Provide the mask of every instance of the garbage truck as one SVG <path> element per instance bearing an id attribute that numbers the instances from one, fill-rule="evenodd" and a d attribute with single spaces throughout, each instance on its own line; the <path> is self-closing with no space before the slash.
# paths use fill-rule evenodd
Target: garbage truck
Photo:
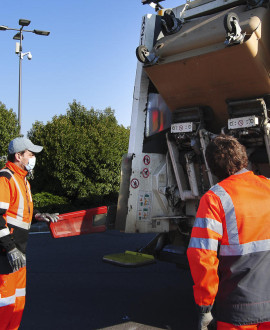
<path id="1" fill-rule="evenodd" d="M 174 8 L 164 8 L 159 1 L 142 0 L 142 4 L 153 6 L 153 13 L 145 15 L 142 19 L 139 41 L 135 52 L 138 60 L 135 82 L 128 154 L 123 157 L 121 171 L 121 183 L 117 209 L 115 228 L 130 233 L 156 233 L 153 239 L 138 252 L 142 254 L 151 255 L 160 260 L 172 262 L 182 267 L 188 267 L 186 253 L 200 198 L 217 180 L 209 169 L 205 156 L 206 148 L 210 140 L 221 133 L 234 136 L 246 147 L 249 158 L 249 166 L 255 173 L 270 177 L 270 121 L 270 86 L 269 82 L 270 62 L 270 17 L 269 2 L 264 0 L 191 0 Z"/>

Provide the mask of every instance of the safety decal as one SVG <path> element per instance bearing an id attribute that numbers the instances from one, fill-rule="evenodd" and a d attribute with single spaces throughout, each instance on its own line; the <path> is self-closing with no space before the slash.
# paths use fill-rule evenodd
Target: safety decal
<path id="1" fill-rule="evenodd" d="M 131 186 L 134 190 L 135 189 L 139 187 L 139 180 L 135 178 L 134 177 L 131 181 Z"/>
<path id="2" fill-rule="evenodd" d="M 148 178 L 150 173 L 148 168 L 144 168 L 142 171 L 142 174 L 144 178 Z"/>
<path id="3" fill-rule="evenodd" d="M 140 191 L 138 197 L 138 205 L 137 216 L 137 220 L 147 220 L 149 221 L 151 217 L 151 204 L 152 196 L 150 192 L 148 192 Z"/>
<path id="4" fill-rule="evenodd" d="M 149 155 L 145 155 L 143 159 L 143 161 L 145 165 L 149 165 L 150 163 L 150 156 Z"/>
<path id="5" fill-rule="evenodd" d="M 244 123 L 243 120 L 239 120 L 238 123 L 239 126 L 243 126 Z"/>

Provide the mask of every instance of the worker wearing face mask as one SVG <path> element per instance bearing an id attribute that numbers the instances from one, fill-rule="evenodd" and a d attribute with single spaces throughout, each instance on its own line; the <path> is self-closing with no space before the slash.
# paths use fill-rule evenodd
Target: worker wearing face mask
<path id="1" fill-rule="evenodd" d="M 32 218 L 38 221 L 54 222 L 58 220 L 57 214 L 37 213 L 33 218 L 33 203 L 31 194 L 30 185 L 26 177 L 33 170 L 36 160 L 35 154 L 41 152 L 44 147 L 35 145 L 28 139 L 23 137 L 18 137 L 11 141 L 8 148 L 8 161 L 5 166 L 0 172 L 0 329 L 5 330 L 10 329 L 14 330 L 19 328 L 25 304 L 26 274 L 26 246 Z"/>

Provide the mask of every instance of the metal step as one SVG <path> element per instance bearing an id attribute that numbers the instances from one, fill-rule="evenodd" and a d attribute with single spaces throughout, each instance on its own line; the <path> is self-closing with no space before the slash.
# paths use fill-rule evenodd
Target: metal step
<path id="1" fill-rule="evenodd" d="M 109 263 L 119 266 L 126 267 L 139 267 L 152 264 L 156 262 L 154 257 L 153 255 L 138 253 L 140 252 L 128 251 L 123 252 L 125 253 L 120 253 L 108 255 L 103 256 L 103 261 Z"/>

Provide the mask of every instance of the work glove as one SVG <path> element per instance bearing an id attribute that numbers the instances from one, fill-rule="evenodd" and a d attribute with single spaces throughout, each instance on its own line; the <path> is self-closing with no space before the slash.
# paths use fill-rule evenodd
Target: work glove
<path id="1" fill-rule="evenodd" d="M 51 213 L 38 213 L 35 215 L 35 219 L 39 221 L 52 222 L 57 222 L 59 218 L 59 216 L 58 218 L 59 213 L 55 213 L 49 214 Z"/>
<path id="2" fill-rule="evenodd" d="M 10 251 L 7 252 L 7 257 L 10 264 L 12 268 L 13 272 L 17 271 L 21 268 L 25 266 L 26 266 L 26 256 L 20 251 L 16 248 L 15 248 Z"/>
<path id="3" fill-rule="evenodd" d="M 198 330 L 208 330 L 210 325 L 214 322 L 213 317 L 210 311 L 206 313 L 200 313 L 199 315 L 198 326 Z"/>

